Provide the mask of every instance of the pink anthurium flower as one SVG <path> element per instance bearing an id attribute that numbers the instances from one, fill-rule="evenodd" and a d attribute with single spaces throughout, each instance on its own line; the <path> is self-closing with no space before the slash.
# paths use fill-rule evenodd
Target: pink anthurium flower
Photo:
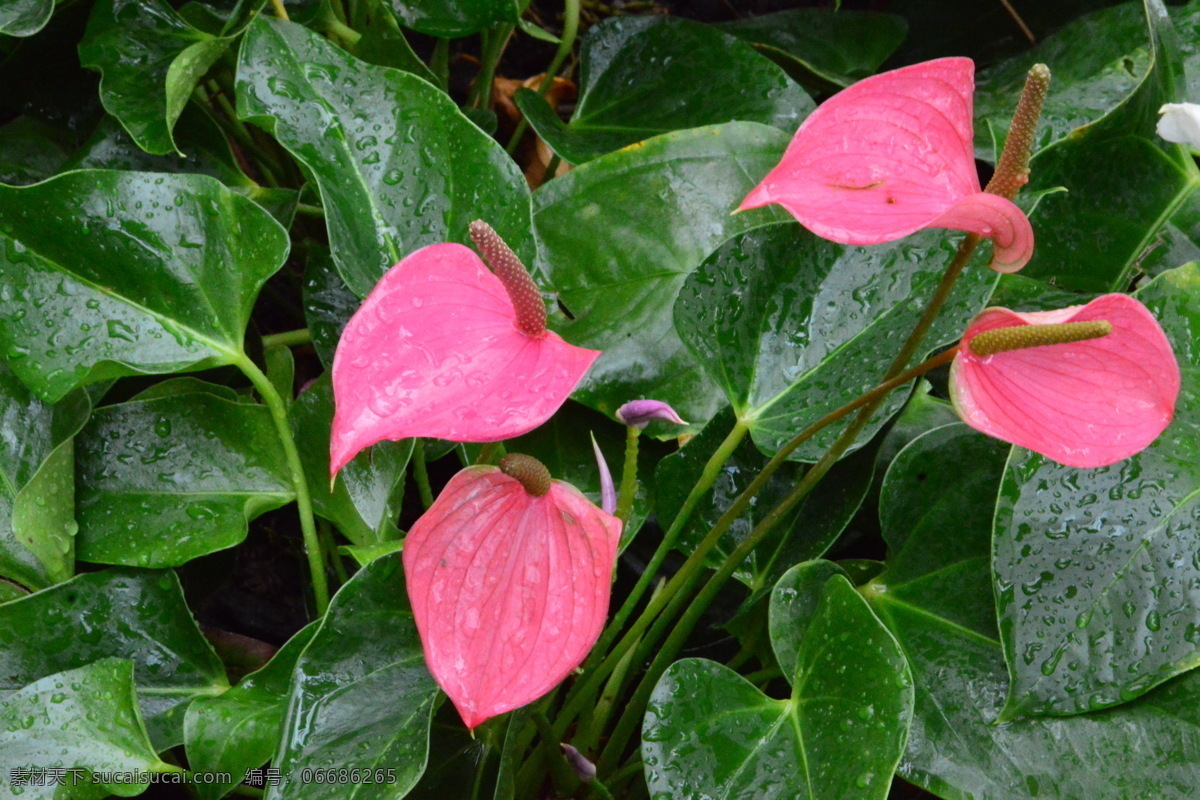
<path id="1" fill-rule="evenodd" d="M 472 729 L 489 718 L 536 700 L 562 681 L 582 661 L 598 637 L 607 615 L 613 569 L 622 525 L 618 519 L 598 509 L 574 487 L 551 479 L 544 466 L 528 456 L 510 454 L 502 459 L 499 467 L 479 466 L 466 468 L 451 479 L 432 506 L 410 529 L 403 552 L 407 588 L 429 670 L 457 708 L 465 724 Z"/>
<path id="2" fill-rule="evenodd" d="M 386 273 L 348 323 L 337 348 L 332 371 L 336 408 L 331 437 L 331 471 L 333 475 L 362 449 L 382 440 L 397 440 L 418 436 L 465 442 L 493 442 L 521 435 L 541 425 L 563 404 L 600 352 L 571 346 L 545 327 L 546 315 L 540 293 L 523 266 L 489 226 L 478 221 L 471 226 L 472 236 L 496 272 L 489 271 L 479 256 L 464 246 L 450 243 L 428 246 L 408 256 Z"/>
<path id="3" fill-rule="evenodd" d="M 947 228 L 972 232 L 994 240 L 993 268 L 1004 273 L 1019 270 L 1033 255 L 1033 233 L 1026 215 L 1008 199 L 981 191 L 973 154 L 973 62 L 966 58 L 943 58 L 883 73 L 858 82 L 821 104 L 801 125 L 780 162 L 745 199 L 738 210 L 777 203 L 785 207 L 799 222 L 821 237 L 845 244 L 868 245 L 897 240 L 925 228 Z"/>
<path id="4" fill-rule="evenodd" d="M 1180 388 L 1180 371 L 1170 344 L 1155 318 L 1143 304 L 1125 294 L 1108 294 L 1086 304 L 1052 311 L 1021 313 L 998 307 L 986 309 L 969 324 L 951 366 L 951 398 L 964 422 L 985 433 L 1035 451 L 1068 466 L 1091 468 L 1112 464 L 1145 449 L 1171 422 Z"/>

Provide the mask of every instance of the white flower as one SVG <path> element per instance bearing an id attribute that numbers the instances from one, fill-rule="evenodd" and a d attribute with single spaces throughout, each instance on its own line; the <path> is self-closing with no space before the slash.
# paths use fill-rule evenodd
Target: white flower
<path id="1" fill-rule="evenodd" d="M 1185 144 L 1200 148 L 1200 105 L 1189 103 L 1169 103 L 1162 106 L 1159 111 L 1160 117 L 1157 126 L 1157 135 L 1170 142 Z"/>

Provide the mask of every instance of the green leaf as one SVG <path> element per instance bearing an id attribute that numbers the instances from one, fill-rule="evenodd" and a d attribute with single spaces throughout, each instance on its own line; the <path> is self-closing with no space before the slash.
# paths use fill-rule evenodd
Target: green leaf
<path id="1" fill-rule="evenodd" d="M 741 122 L 668 134 L 594 160 L 544 185 L 534 194 L 535 222 L 541 245 L 539 265 L 572 318 L 554 325 L 570 343 L 603 351 L 574 395 L 580 401 L 611 416 L 626 401 L 647 396 L 670 404 L 684 418 L 699 427 L 723 404 L 714 386 L 682 344 L 672 324 L 671 309 L 683 281 L 722 241 L 749 229 L 786 218 L 785 212 L 773 208 L 730 215 L 755 184 L 780 158 L 789 138 L 785 133 L 763 125 Z"/>
<path id="2" fill-rule="evenodd" d="M 942 231 L 924 231 L 887 246 L 853 247 L 828 242 L 791 223 L 749 232 L 726 242 L 687 279 L 675 304 L 675 329 L 726 395 L 761 451 L 772 454 L 810 424 L 877 385 L 906 336 L 916 324 L 957 247 Z M 969 320 L 984 307 L 997 278 L 979 257 L 968 266 L 926 340 L 926 349 L 957 339 Z M 845 425 L 829 425 L 793 453 L 796 460 L 815 461 L 828 449 Z M 885 401 L 859 441 L 867 441 L 904 404 L 905 392 L 895 392 Z"/>
<path id="3" fill-rule="evenodd" d="M 219 694 L 229 688 L 223 666 L 197 627 L 186 604 L 178 579 L 170 572 L 155 573 L 109 570 L 81 575 L 65 583 L 0 606 L 0 696 L 53 673 L 76 668 L 112 656 L 131 660 L 141 709 L 156 749 L 163 750 L 183 742 L 184 710 L 195 697 Z"/>
<path id="4" fill-rule="evenodd" d="M 900 451 L 918 436 L 930 430 L 960 421 L 950 402 L 931 396 L 929 383 L 921 379 L 908 402 L 894 420 L 880 443 L 876 459 L 875 472 L 880 479 Z M 1010 306 L 997 300 L 994 294 L 990 305 Z M 1002 276 L 1001 285 L 1005 282 Z"/>
<path id="5" fill-rule="evenodd" d="M 35 589 L 68 579 L 74 572 L 74 538 L 77 528 L 75 521 L 73 438 L 87 420 L 92 405 L 82 391 L 73 392 L 54 405 L 45 404 L 29 391 L 8 368 L 0 363 L 0 440 L 5 444 L 0 450 L 0 575 Z"/>
<path id="6" fill-rule="evenodd" d="M 750 17 L 718 25 L 720 29 L 754 44 L 758 50 L 774 60 L 805 86 L 835 90 L 874 74 L 905 38 L 908 27 L 903 17 L 887 14 L 823 8 L 801 8 Z"/>
<path id="7" fill-rule="evenodd" d="M 979 157 L 995 163 L 1006 139 L 1010 123 L 1029 70 L 1035 64 L 1045 64 L 1051 69 L 1052 83 L 1043 108 L 1033 150 L 1040 151 L 1109 113 L 1136 88 L 1149 69 L 1151 56 L 1147 46 L 1145 14 L 1140 3 L 1128 3 L 1089 14 L 1070 23 L 1021 54 L 978 72 L 976 79 L 975 106 L 975 149 Z M 1079 42 L 1089 42 L 1089 47 L 1080 47 Z"/>
<path id="8" fill-rule="evenodd" d="M 438 690 L 425 666 L 421 646 L 406 595 L 400 558 L 398 554 L 378 559 L 359 571 L 336 595 L 318 631 L 301 656 L 293 674 L 283 732 L 273 764 L 283 772 L 284 783 L 268 791 L 268 800 L 311 800 L 316 797 L 355 800 L 402 797 L 415 784 L 425 767 L 431 714 Z M 299 781 L 304 769 L 393 769 L 394 782 L 343 786 Z"/>
<path id="9" fill-rule="evenodd" d="M 655 688 L 644 723 L 642 751 L 650 797 L 682 799 L 725 797 L 882 800 L 887 797 L 893 772 L 902 754 L 913 707 L 913 684 L 899 646 L 844 577 L 836 576 L 827 582 L 815 615 L 791 660 L 796 664 L 790 699 L 771 699 L 729 668 L 714 662 L 689 658 L 672 664 Z M 789 592 L 787 575 L 775 595 Z"/>
<path id="10" fill-rule="evenodd" d="M 794 563 L 820 557 L 833 543 L 859 508 L 872 479 L 871 462 L 853 458 L 835 468 L 827 478 L 824 490 L 809 496 L 778 524 L 770 536 L 751 553 L 733 576 L 757 592 L 767 590 Z M 656 474 L 656 514 L 661 526 L 668 529 L 703 472 L 705 465 L 733 429 L 736 420 L 730 410 L 724 409 L 679 451 L 662 459 Z M 746 439 L 742 440 L 719 473 L 712 490 L 703 496 L 678 539 L 675 549 L 688 556 L 769 461 Z M 806 469 L 799 464 L 786 464 L 774 473 L 746 514 L 737 519 L 708 556 L 705 562 L 716 569 L 778 503 L 790 493 Z"/>
<path id="11" fill-rule="evenodd" d="M 122 123 L 139 147 L 153 155 L 170 153 L 177 150 L 172 131 L 200 79 L 232 43 L 233 37 L 214 36 L 193 26 L 162 0 L 97 0 L 79 48 L 81 64 L 102 73 L 100 96 L 105 109 Z"/>
<path id="12" fill-rule="evenodd" d="M 150 567 L 175 566 L 205 554 L 232 547 L 245 539 L 250 519 L 293 500 L 291 477 L 267 407 L 230 401 L 206 392 L 111 405 L 97 410 L 77 440 L 77 476 L 78 558 L 88 562 Z"/>
<path id="13" fill-rule="evenodd" d="M 503 23 L 515 24 L 521 15 L 516 0 L 389 0 L 390 8 L 404 26 L 428 35 L 446 38 L 464 37 Z"/>
<path id="14" fill-rule="evenodd" d="M 0 0 L 0 35 L 19 37 L 31 36 L 41 30 L 49 21 L 55 9 L 55 0 Z"/>
<path id="15" fill-rule="evenodd" d="M 189 105 L 180 116 L 175 142 L 181 153 L 172 152 L 164 155 L 153 155 L 142 150 L 114 117 L 104 116 L 89 138 L 63 166 L 62 171 L 77 169 L 110 169 L 146 172 L 192 173 L 208 175 L 231 187 L 254 187 L 253 183 L 240 169 L 225 137 L 216 123 L 195 105 Z"/>
<path id="16" fill-rule="evenodd" d="M 1174 212 L 1193 197 L 1200 184 L 1200 171 L 1184 149 L 1158 140 L 1154 131 L 1159 106 L 1180 99 L 1183 90 L 1181 62 L 1171 26 L 1161 0 L 1145 0 L 1151 53 L 1147 71 L 1133 91 L 1101 118 L 1041 152 L 1032 160 L 1031 192 L 1062 186 L 1068 191 L 1043 198 L 1031 216 L 1038 240 L 1033 259 L 1023 271 L 1024 276 L 1054 281 L 1062 289 L 1099 292 L 1126 289 L 1137 267 L 1137 260 Z M 1096 170 L 1096 163 L 1106 164 L 1104 170 Z"/>
<path id="17" fill-rule="evenodd" d="M 404 543 L 404 539 L 396 539 L 376 544 L 339 546 L 338 552 L 350 556 L 357 562 L 360 567 L 365 566 L 380 557 L 402 550 Z"/>
<path id="18" fill-rule="evenodd" d="M 184 725 L 186 750 L 190 767 L 195 772 L 228 772 L 234 780 L 228 783 L 197 784 L 195 788 L 200 800 L 217 800 L 242 780 L 247 770 L 260 767 L 270 759 L 280 736 L 290 679 L 298 658 L 315 633 L 318 623 L 311 623 L 288 640 L 265 666 L 242 679 L 237 686 L 218 696 L 198 698 L 187 707 Z"/>
<path id="19" fill-rule="evenodd" d="M 240 55 L 237 82 L 238 116 L 268 129 L 314 176 L 321 192 L 334 260 L 350 289 L 364 297 L 388 268 L 419 247 L 446 241 L 469 242 L 467 227 L 475 218 L 487 220 L 528 264 L 533 254 L 528 189 L 519 169 L 498 144 L 468 121 L 448 96 L 416 76 L 360 62 L 299 25 L 259 17 L 249 26 Z"/>
<path id="20" fill-rule="evenodd" d="M 313 346 L 326 369 L 331 369 L 336 348 L 341 336 L 341 332 L 361 303 L 358 297 L 349 290 L 337 271 L 328 249 L 314 243 L 310 245 L 304 273 L 303 300 L 305 321 L 313 339 Z"/>
<path id="21" fill-rule="evenodd" d="M 150 782 L 126 783 L 128 774 L 180 772 L 179 768 L 160 761 L 151 745 L 137 708 L 129 660 L 105 659 L 89 665 L 45 677 L 0 701 L 0 770 L 13 788 L 11 796 L 51 800 L 98 800 L 112 794 L 131 797 L 143 793 Z M 61 787 L 56 780 L 41 786 L 32 781 L 18 790 L 13 776 L 30 769 L 42 770 L 55 769 L 78 770 L 65 776 Z"/>
<path id="22" fill-rule="evenodd" d="M 570 484 L 581 491 L 596 505 L 600 505 L 601 493 L 598 467 L 593 449 L 591 435 L 595 436 L 611 472 L 616 488 L 620 489 L 626 441 L 626 428 L 577 403 L 568 402 L 548 421 L 530 433 L 504 443 L 509 453 L 522 453 L 535 457 L 548 468 L 553 478 Z M 625 548 L 641 528 L 650 512 L 655 486 L 655 466 L 669 448 L 643 436 L 638 443 L 639 482 L 630 518 L 621 535 L 621 550 Z"/>
<path id="23" fill-rule="evenodd" d="M 365 546 L 378 544 L 400 537 L 396 525 L 403 499 L 405 471 L 412 452 L 413 440 L 381 442 L 362 451 L 340 471 L 331 491 L 327 477 L 329 473 L 330 435 L 334 406 L 330 377 L 327 371 L 296 400 L 289 417 L 309 482 L 315 512 L 331 522 L 355 545 Z"/>
<path id="24" fill-rule="evenodd" d="M 861 590 L 904 648 L 917 687 L 914 722 L 899 772 L 904 778 L 950 800 L 1021 800 L 1051 797 L 1061 800 L 1126 800 L 1132 797 L 1191 798 L 1200 776 L 1200 674 L 1187 675 L 1131 703 L 1100 713 L 1064 718 L 1037 718 L 997 724 L 1008 682 L 996 628 L 989 567 L 991 524 L 989 511 L 1004 470 L 1005 445 L 957 424 L 926 433 L 901 452 L 885 478 L 880 516 L 889 545 L 888 571 Z M 927 511 L 920 506 L 921 497 L 931 500 Z"/>
<path id="25" fill-rule="evenodd" d="M 119 376 L 206 368 L 243 361 L 242 341 L 254 299 L 265 280 L 281 266 L 289 249 L 286 233 L 265 211 L 206 176 L 100 171 L 72 172 L 26 188 L 0 187 L 0 356 L 26 384 L 48 402 L 57 401 L 77 386 Z"/>
<path id="26" fill-rule="evenodd" d="M 69 132 L 30 116 L 21 116 L 0 127 L 0 183 L 8 185 L 26 185 L 46 179 L 60 171 L 70 155 L 71 139 Z"/>
<path id="27" fill-rule="evenodd" d="M 362 37 L 353 49 L 353 54 L 358 58 L 371 64 L 398 69 L 415 75 L 436 86 L 438 82 L 437 78 L 413 50 L 410 44 L 391 13 L 382 6 L 375 10 L 370 20 L 361 30 Z"/>
<path id="28" fill-rule="evenodd" d="M 282 400 L 285 409 L 290 409 L 294 399 L 295 365 L 290 348 L 284 345 L 266 348 L 263 355 L 265 366 L 265 373 L 269 381 Z"/>
<path id="29" fill-rule="evenodd" d="M 1163 274 L 1136 294 L 1160 320 L 1180 363 L 1183 382 L 1173 424 L 1146 450 L 1112 466 L 1089 470 L 1064 467 L 1028 451 L 1013 449 L 996 510 L 994 559 L 1000 627 L 1012 681 L 1006 715 L 1079 712 L 1124 703 L 1177 674 L 1200 665 L 1195 643 L 1200 636 L 1200 604 L 1188 588 L 1200 578 L 1200 564 L 1187 555 L 1200 547 L 1200 319 L 1200 266 L 1193 264 Z"/>
<path id="30" fill-rule="evenodd" d="M 580 95 L 570 122 L 564 124 L 550 105 L 533 90 L 519 90 L 514 99 L 536 132 L 566 161 L 577 164 L 662 133 L 738 120 L 768 124 L 791 133 L 815 107 L 810 97 L 777 66 L 738 38 L 691 20 L 651 16 L 614 17 L 590 29 L 582 44 Z"/>

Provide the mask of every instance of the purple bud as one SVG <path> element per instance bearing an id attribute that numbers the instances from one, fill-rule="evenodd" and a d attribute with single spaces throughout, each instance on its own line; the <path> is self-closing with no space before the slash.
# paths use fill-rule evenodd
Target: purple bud
<path id="1" fill-rule="evenodd" d="M 595 779 L 597 772 L 596 766 L 574 747 L 563 742 L 560 746 L 568 763 L 578 779 L 584 783 L 589 783 Z"/>
<path id="2" fill-rule="evenodd" d="M 600 476 L 601 492 L 601 510 L 610 515 L 615 512 L 617 505 L 617 495 L 612 477 L 603 455 L 593 435 L 592 442 Z"/>
<path id="3" fill-rule="evenodd" d="M 617 418 L 627 426 L 643 429 L 653 420 L 659 420 L 682 425 L 687 424 L 667 403 L 655 400 L 646 399 L 628 402 L 618 409 L 616 413 Z"/>

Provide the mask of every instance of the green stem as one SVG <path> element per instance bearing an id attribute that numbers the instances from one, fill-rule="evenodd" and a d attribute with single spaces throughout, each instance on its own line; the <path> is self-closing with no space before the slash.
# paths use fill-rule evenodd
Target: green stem
<path id="1" fill-rule="evenodd" d="M 323 616 L 329 604 L 329 594 L 322 551 L 313 513 L 311 500 L 299 453 L 289 425 L 285 404 L 266 375 L 244 354 L 235 363 L 259 393 L 270 412 L 277 429 L 292 478 L 305 548 L 312 578 L 317 614 Z"/>
<path id="2" fill-rule="evenodd" d="M 434 500 L 428 475 L 423 441 L 418 439 L 414 444 L 412 456 L 414 476 L 417 484 L 422 504 L 426 510 L 433 504 Z"/>
<path id="3" fill-rule="evenodd" d="M 612 768 L 620 757 L 657 682 L 715 596 L 744 560 L 770 531 L 819 481 L 853 443 L 887 395 L 899 386 L 953 359 L 958 348 L 952 348 L 907 371 L 904 367 L 916 352 L 951 293 L 955 283 L 981 239 L 972 233 L 964 239 L 916 325 L 878 387 L 817 421 L 785 446 L 726 512 L 679 571 L 664 593 L 673 599 L 638 648 L 639 654 L 654 647 L 669 626 L 670 634 L 651 664 L 621 717 L 601 756 L 599 767 L 602 774 Z M 755 484 L 763 484 L 781 455 L 785 457 L 819 431 L 857 410 L 858 414 L 825 454 L 807 472 L 790 494 L 765 517 L 725 560 L 721 567 L 691 603 L 687 601 L 702 569 L 704 558 L 749 504 Z M 671 622 L 684 604 L 688 607 L 676 624 Z"/>
<path id="4" fill-rule="evenodd" d="M 325 215 L 324 208 L 320 206 L 302 203 L 296 203 L 296 213 L 300 215 L 324 219 Z"/>
<path id="5" fill-rule="evenodd" d="M 548 162 L 540 180 L 541 185 L 553 179 L 561 162 L 561 157 L 555 152 Z"/>
<path id="6" fill-rule="evenodd" d="M 264 349 L 274 347 L 291 347 L 304 345 L 313 343 L 311 332 L 306 328 L 284 332 L 273 334 L 269 334 L 262 336 L 262 341 Z"/>
<path id="7" fill-rule="evenodd" d="M 560 741 L 544 711 L 539 709 L 530 712 L 529 716 L 534 723 L 548 751 L 552 751 L 550 759 L 552 778 L 556 787 L 566 788 L 579 783 L 560 747 Z"/>
<path id="8" fill-rule="evenodd" d="M 499 25 L 494 28 L 481 33 L 482 46 L 481 57 L 481 69 L 472 87 L 468 103 L 471 108 L 479 109 L 489 107 L 495 70 L 501 58 L 514 27 L 513 25 Z"/>
<path id="9" fill-rule="evenodd" d="M 346 25 L 344 21 L 333 16 L 329 16 L 324 21 L 328 33 L 339 39 L 346 47 L 351 48 L 355 47 L 361 39 L 363 35 Z M 331 0 L 330 7 L 336 10 L 341 8 L 337 0 Z"/>
<path id="10" fill-rule="evenodd" d="M 565 0 L 563 30 L 557 51 L 546 71 L 537 91 L 540 96 L 545 97 L 552 86 L 554 80 L 573 47 L 577 36 L 580 16 L 580 0 Z M 515 129 L 507 147 L 507 152 L 511 155 L 515 153 L 521 139 L 528 128 L 528 121 L 523 117 Z"/>
<path id="11" fill-rule="evenodd" d="M 328 521 L 322 518 L 317 518 L 318 529 L 323 547 L 338 578 L 340 584 L 345 584 L 349 578 L 341 558 L 338 553 L 331 526 Z"/>
<path id="12" fill-rule="evenodd" d="M 475 461 L 475 465 L 491 465 L 500 452 L 502 447 L 501 443 L 497 442 L 484 443 Z"/>
<path id="13" fill-rule="evenodd" d="M 448 93 L 449 89 L 449 39 L 443 38 L 437 38 L 429 65 L 432 72 L 436 78 L 442 91 Z"/>
<path id="14" fill-rule="evenodd" d="M 637 490 L 638 454 L 638 446 L 641 429 L 630 426 L 627 430 L 627 436 L 622 476 L 618 497 L 618 503 L 615 515 L 625 526 L 629 519 Z"/>
<path id="15" fill-rule="evenodd" d="M 290 20 L 284 6 L 282 0 L 270 0 L 275 16 L 282 20 Z"/>

